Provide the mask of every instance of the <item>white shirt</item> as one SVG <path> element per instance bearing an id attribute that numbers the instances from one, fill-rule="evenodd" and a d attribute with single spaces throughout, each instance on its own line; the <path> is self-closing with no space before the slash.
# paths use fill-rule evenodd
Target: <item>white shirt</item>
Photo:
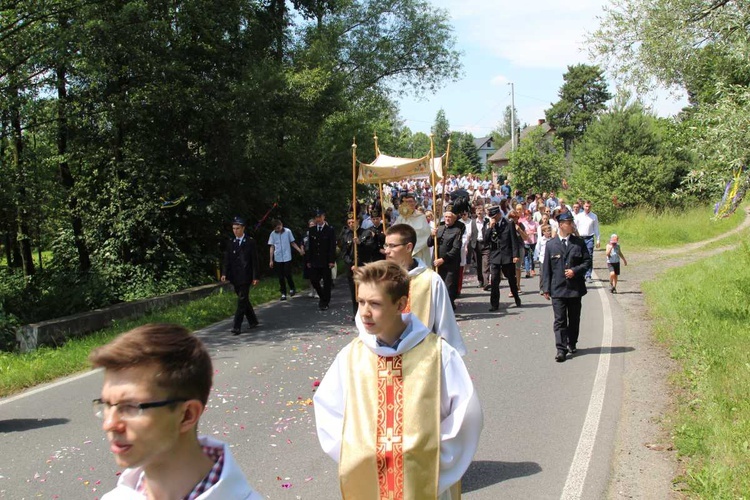
<path id="1" fill-rule="evenodd" d="M 581 212 L 574 216 L 574 221 L 576 225 L 578 232 L 581 237 L 586 237 L 595 236 L 597 241 L 600 239 L 599 225 L 597 216 L 592 211 L 588 214 Z"/>

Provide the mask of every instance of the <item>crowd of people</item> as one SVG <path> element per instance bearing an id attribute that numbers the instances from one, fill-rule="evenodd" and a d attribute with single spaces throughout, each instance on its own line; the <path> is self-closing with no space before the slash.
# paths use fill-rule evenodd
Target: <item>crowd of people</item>
<path id="1" fill-rule="evenodd" d="M 460 498 L 460 481 L 474 457 L 483 425 L 483 411 L 462 358 L 467 353 L 455 315 L 465 274 L 474 266 L 479 287 L 489 293 L 490 312 L 499 311 L 501 278 L 505 277 L 514 306 L 521 307 L 522 277 L 538 277 L 538 292 L 551 301 L 557 362 L 564 362 L 577 352 L 582 299 L 591 276 L 594 248 L 600 246 L 600 227 L 589 200 L 576 200 L 570 205 L 553 193 L 513 193 L 507 180 L 501 186 L 469 176 L 448 179 L 435 198 L 424 181 L 414 180 L 391 184 L 384 195 L 348 214 L 346 226 L 337 235 L 322 210 L 316 210 L 300 245 L 280 220 L 272 221 L 273 231 L 268 238 L 269 266 L 277 272 L 281 301 L 297 293 L 291 271 L 292 249 L 303 255 L 305 274 L 317 296 L 320 311 L 328 310 L 337 258 L 343 260 L 358 336 L 340 351 L 315 392 L 314 405 L 318 438 L 323 451 L 338 462 L 339 485 L 345 498 L 427 498 L 449 500 Z M 90 354 L 92 365 L 105 369 L 101 397 L 94 401 L 94 412 L 101 418 L 118 465 L 126 467 L 115 489 L 102 497 L 108 500 L 131 498 L 250 499 L 262 498 L 248 483 L 226 444 L 197 434 L 198 423 L 207 403 L 213 372 L 210 356 L 201 341 L 177 325 L 146 325 L 126 333 Z M 249 300 L 249 288 L 258 282 L 259 270 L 256 242 L 245 234 L 245 221 L 239 217 L 232 220 L 233 236 L 225 251 L 221 280 L 232 282 L 238 299 L 231 333 L 239 334 L 245 317 L 252 329 L 260 325 Z M 615 294 L 621 262 L 628 265 L 615 234 L 606 247 L 611 292 Z"/>

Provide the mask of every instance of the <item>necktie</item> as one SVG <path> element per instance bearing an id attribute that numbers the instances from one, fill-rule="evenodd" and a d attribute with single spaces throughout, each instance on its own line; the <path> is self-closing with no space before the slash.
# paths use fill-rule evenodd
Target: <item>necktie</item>
<path id="1" fill-rule="evenodd" d="M 563 244 L 565 249 L 567 250 L 568 246 L 568 241 L 567 239 L 563 239 Z"/>

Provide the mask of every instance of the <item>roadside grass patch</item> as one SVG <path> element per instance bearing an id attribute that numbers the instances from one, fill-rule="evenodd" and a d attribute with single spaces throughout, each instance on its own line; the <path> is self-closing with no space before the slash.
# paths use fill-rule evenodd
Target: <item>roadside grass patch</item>
<path id="1" fill-rule="evenodd" d="M 750 299 L 750 245 L 745 242 L 737 248 L 684 267 L 670 270 L 657 280 L 642 285 L 653 318 L 657 337 L 667 345 L 672 355 L 681 364 L 681 371 L 673 378 L 678 390 L 678 407 L 674 433 L 675 444 L 679 453 L 685 458 L 686 472 L 684 479 L 690 495 L 700 498 L 750 498 Z"/>
<path id="2" fill-rule="evenodd" d="M 602 247 L 609 241 L 609 236 L 614 233 L 618 234 L 626 257 L 630 251 L 653 248 L 668 248 L 713 238 L 737 227 L 745 220 L 745 204 L 731 216 L 725 219 L 713 220 L 713 208 L 701 206 L 684 210 L 671 209 L 658 212 L 652 209 L 638 209 L 631 212 L 625 217 L 613 224 L 602 224 L 600 228 Z"/>
<path id="3" fill-rule="evenodd" d="M 147 323 L 173 323 L 182 325 L 192 331 L 200 329 L 230 317 L 234 312 L 236 305 L 236 297 L 231 288 L 198 300 L 167 308 L 152 311 L 141 317 L 113 322 L 112 326 L 79 338 L 75 338 L 58 347 L 43 347 L 31 353 L 16 353 L 0 352 L 0 397 L 4 397 L 36 385 L 89 369 L 88 356 L 91 350 L 108 342 L 121 333 Z M 251 289 L 250 297 L 254 306 L 279 299 L 278 282 L 277 278 L 267 278 Z M 298 273 L 294 278 L 295 283 L 303 286 L 298 288 L 298 292 L 310 284 Z"/>

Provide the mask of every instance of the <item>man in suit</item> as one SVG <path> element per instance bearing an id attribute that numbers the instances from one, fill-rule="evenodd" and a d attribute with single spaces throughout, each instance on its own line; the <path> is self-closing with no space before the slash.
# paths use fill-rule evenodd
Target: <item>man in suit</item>
<path id="1" fill-rule="evenodd" d="M 331 269 L 335 266 L 336 258 L 336 237 L 334 229 L 325 221 L 325 212 L 319 209 L 315 211 L 314 225 L 308 228 L 309 250 L 309 257 L 307 263 L 308 271 L 311 283 L 319 297 L 319 310 L 328 310 L 331 296 L 332 280 Z"/>
<path id="2" fill-rule="evenodd" d="M 562 212 L 557 219 L 559 226 L 557 237 L 553 238 L 546 243 L 543 271 L 542 290 L 547 301 L 551 298 L 554 315 L 554 329 L 557 353 L 555 357 L 556 362 L 564 362 L 568 353 L 572 355 L 577 351 L 581 308 L 581 298 L 587 293 L 585 276 L 592 264 L 591 256 L 583 239 L 575 235 L 574 217 L 569 212 Z"/>
<path id="3" fill-rule="evenodd" d="M 452 308 L 455 310 L 455 301 L 458 295 L 458 287 L 461 262 L 461 256 L 462 236 L 466 228 L 453 211 L 453 206 L 447 204 L 444 211 L 444 222 L 437 228 L 432 230 L 433 237 L 429 238 L 428 243 L 429 248 L 434 246 L 434 236 L 437 236 L 438 250 L 438 257 L 434 262 L 438 273 L 445 283 L 448 290 Z"/>
<path id="4" fill-rule="evenodd" d="M 493 206 L 488 209 L 489 221 L 484 230 L 484 240 L 489 243 L 490 281 L 491 288 L 490 300 L 491 304 L 490 313 L 499 310 L 499 286 L 501 279 L 501 272 L 507 279 L 517 307 L 522 307 L 517 285 L 515 265 L 518 261 L 518 253 L 519 243 L 514 224 L 503 216 L 499 206 Z"/>
<path id="5" fill-rule="evenodd" d="M 234 335 L 240 334 L 243 317 L 247 317 L 250 329 L 256 327 L 259 323 L 249 300 L 249 293 L 251 285 L 257 285 L 259 276 L 258 259 L 254 240 L 245 234 L 245 220 L 239 217 L 235 217 L 232 222 L 232 229 L 235 236 L 228 243 L 224 255 L 221 282 L 228 281 L 232 283 L 238 299 L 233 326 L 230 332 Z"/>

